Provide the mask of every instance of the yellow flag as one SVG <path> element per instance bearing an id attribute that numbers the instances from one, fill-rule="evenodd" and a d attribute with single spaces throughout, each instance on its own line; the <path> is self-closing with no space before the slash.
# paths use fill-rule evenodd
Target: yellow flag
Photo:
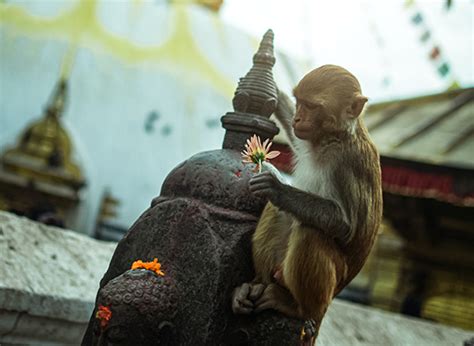
<path id="1" fill-rule="evenodd" d="M 447 90 L 449 91 L 451 90 L 455 90 L 460 88 L 460 85 L 458 81 L 456 80 L 454 80 L 448 88 Z"/>

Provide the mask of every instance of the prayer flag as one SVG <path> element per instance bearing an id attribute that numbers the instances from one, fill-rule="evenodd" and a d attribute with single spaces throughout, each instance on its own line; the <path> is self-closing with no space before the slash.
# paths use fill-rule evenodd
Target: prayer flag
<path id="1" fill-rule="evenodd" d="M 434 60 L 439 57 L 440 53 L 440 50 L 438 46 L 434 46 L 436 47 L 433 47 L 430 53 L 430 59 L 433 60 Z"/>
<path id="2" fill-rule="evenodd" d="M 444 77 L 449 73 L 450 69 L 449 65 L 445 62 L 439 66 L 438 69 L 439 74 L 443 77 Z"/>
<path id="3" fill-rule="evenodd" d="M 412 22 L 416 25 L 420 24 L 423 20 L 423 18 L 420 12 L 417 12 L 412 18 Z"/>
<path id="4" fill-rule="evenodd" d="M 427 30 L 421 35 L 420 40 L 421 42 L 426 43 L 424 42 L 428 41 L 431 36 L 431 32 L 428 30 Z"/>

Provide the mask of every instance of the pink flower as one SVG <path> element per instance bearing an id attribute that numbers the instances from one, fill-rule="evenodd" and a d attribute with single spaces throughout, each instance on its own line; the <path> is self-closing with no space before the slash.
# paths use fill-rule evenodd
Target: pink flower
<path id="1" fill-rule="evenodd" d="M 262 144 L 260 139 L 257 135 L 253 135 L 250 139 L 247 139 L 247 143 L 245 145 L 245 150 L 241 153 L 243 158 L 243 163 L 253 163 L 257 165 L 255 171 L 261 172 L 262 164 L 265 161 L 275 158 L 280 155 L 280 151 L 269 151 L 272 143 L 268 138 Z"/>

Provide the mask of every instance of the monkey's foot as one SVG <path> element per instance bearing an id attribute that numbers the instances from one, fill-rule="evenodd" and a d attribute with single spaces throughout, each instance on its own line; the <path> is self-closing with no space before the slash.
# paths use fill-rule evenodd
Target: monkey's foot
<path id="1" fill-rule="evenodd" d="M 300 345 L 303 346 L 313 346 L 315 342 L 316 334 L 316 324 L 314 320 L 306 320 L 302 329 L 301 334 L 301 341 Z"/>
<path id="2" fill-rule="evenodd" d="M 249 314 L 253 312 L 255 307 L 254 302 L 261 296 L 265 289 L 265 285 L 261 284 L 245 283 L 244 284 L 234 289 L 232 297 L 232 309 L 235 314 Z"/>
<path id="3" fill-rule="evenodd" d="M 255 307 L 254 311 L 258 313 L 259 312 L 269 309 L 273 309 L 282 313 L 290 317 L 301 318 L 301 314 L 299 313 L 298 306 L 295 301 L 290 292 L 285 288 L 276 283 L 269 283 L 265 288 L 261 295 L 255 303 Z"/>

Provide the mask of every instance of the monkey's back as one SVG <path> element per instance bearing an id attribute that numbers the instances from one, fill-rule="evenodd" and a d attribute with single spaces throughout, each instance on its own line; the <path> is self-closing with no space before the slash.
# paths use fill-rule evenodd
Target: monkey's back
<path id="1" fill-rule="evenodd" d="M 357 133 L 359 140 L 357 146 L 353 147 L 354 151 L 351 153 L 354 169 L 360 197 L 356 204 L 356 212 L 358 216 L 358 227 L 359 231 L 355 233 L 352 239 L 342 250 L 345 255 L 348 270 L 345 278 L 338 287 L 336 294 L 350 282 L 359 273 L 366 261 L 375 241 L 381 221 L 383 208 L 380 158 L 376 148 L 369 136 L 366 128 L 360 119 L 360 125 Z"/>

